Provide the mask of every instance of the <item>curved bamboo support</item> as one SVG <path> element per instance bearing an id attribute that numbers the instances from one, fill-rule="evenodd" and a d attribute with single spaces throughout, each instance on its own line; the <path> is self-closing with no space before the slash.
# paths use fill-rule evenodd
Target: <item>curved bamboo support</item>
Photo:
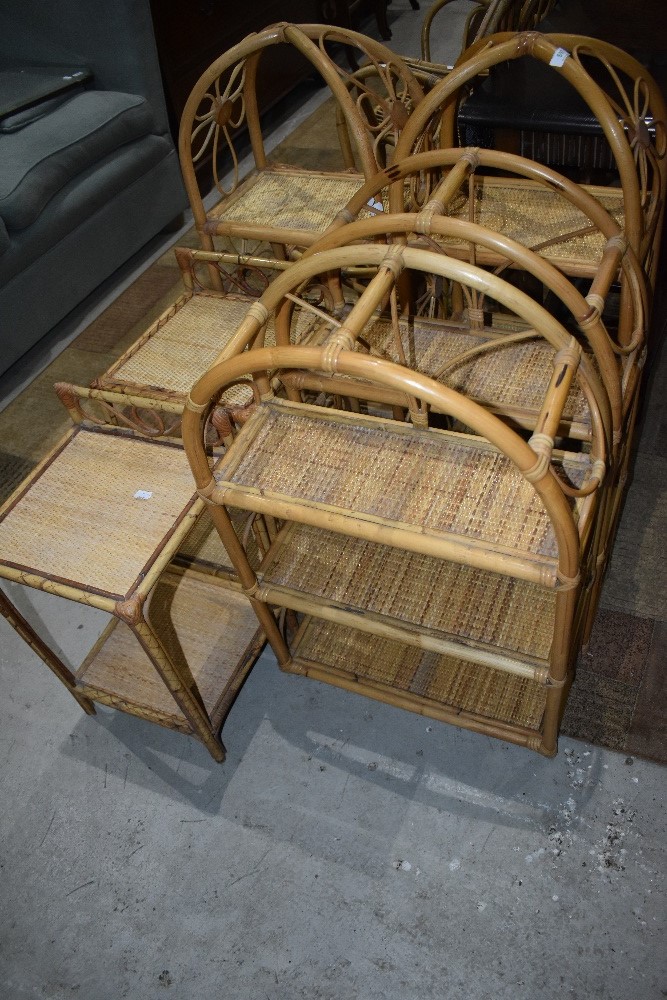
<path id="1" fill-rule="evenodd" d="M 421 231 L 433 236 L 469 241 L 485 248 L 535 276 L 566 305 L 594 352 L 605 392 L 601 391 L 598 375 L 584 359 L 583 370 L 594 398 L 592 408 L 599 408 L 607 441 L 617 440 L 622 422 L 623 403 L 618 362 L 608 334 L 601 320 L 601 309 L 592 305 L 565 276 L 546 259 L 507 237 L 474 224 L 457 219 L 433 215 L 428 226 L 422 226 Z M 326 250 L 386 235 L 403 235 L 416 231 L 417 216 L 408 214 L 391 214 L 385 216 L 359 220 L 325 234 L 316 245 L 305 252 L 301 261 L 308 260 Z M 276 343 L 287 344 L 289 325 L 283 316 L 282 321 L 276 324 Z M 642 315 L 639 285 L 634 282 L 634 308 Z M 607 295 L 614 277 L 611 273 L 605 290 L 601 280 L 597 287 Z M 561 337 L 556 341 L 550 341 L 558 348 L 563 342 Z M 538 325 L 538 330 L 550 340 L 549 335 Z M 495 283 L 496 294 L 501 286 Z"/>
<path id="2" fill-rule="evenodd" d="M 454 146 L 456 102 L 464 86 L 480 74 L 487 71 L 497 64 L 528 56 L 550 65 L 559 46 L 551 37 L 532 32 L 509 35 L 505 34 L 493 35 L 475 42 L 461 57 L 457 65 L 447 77 L 437 84 L 414 111 L 404 129 L 396 149 L 395 161 L 411 154 L 418 145 L 433 116 L 440 115 L 440 146 Z M 586 102 L 598 121 L 610 146 L 620 174 L 624 195 L 625 233 L 630 244 L 637 254 L 641 255 L 645 224 L 642 211 L 639 182 L 632 152 L 622 126 L 613 112 L 605 94 L 576 60 L 568 57 L 561 66 L 555 65 L 551 67 L 569 82 Z"/>

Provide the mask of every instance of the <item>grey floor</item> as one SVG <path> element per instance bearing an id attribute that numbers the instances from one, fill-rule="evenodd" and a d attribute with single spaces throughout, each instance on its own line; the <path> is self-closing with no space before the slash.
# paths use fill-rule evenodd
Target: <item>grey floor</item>
<path id="1" fill-rule="evenodd" d="M 229 759 L 216 766 L 198 742 L 105 708 L 89 719 L 8 627 L 0 628 L 0 785 L 2 789 L 0 884 L 0 999 L 103 1000 L 208 996 L 230 1000 L 366 1000 L 600 998 L 604 1000 L 647 1000 L 667 996 L 662 885 L 665 769 L 567 739 L 555 761 L 278 671 L 271 653 L 264 653 L 229 716 L 223 732 Z M 20 608 L 38 620 L 72 662 L 78 661 L 101 627 L 100 615 L 32 591 L 17 594 Z M 390 8 L 396 48 L 417 53 L 420 15 L 398 0 Z"/>

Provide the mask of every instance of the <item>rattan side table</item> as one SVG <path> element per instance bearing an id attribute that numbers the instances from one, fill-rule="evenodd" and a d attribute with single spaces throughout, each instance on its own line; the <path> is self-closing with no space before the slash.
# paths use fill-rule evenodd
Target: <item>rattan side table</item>
<path id="1" fill-rule="evenodd" d="M 7 593 L 0 591 L 0 612 L 54 673 L 88 714 L 95 714 L 94 702 L 103 703 L 198 738 L 217 762 L 226 756 L 219 731 L 235 695 L 264 645 L 264 635 L 230 569 L 209 565 L 206 573 L 191 555 L 179 565 L 175 559 L 205 508 L 197 496 L 182 446 L 172 441 L 149 440 L 127 430 L 81 422 L 73 427 L 0 509 L 0 577 L 108 612 L 112 620 L 79 668 L 72 672 L 18 610 Z"/>

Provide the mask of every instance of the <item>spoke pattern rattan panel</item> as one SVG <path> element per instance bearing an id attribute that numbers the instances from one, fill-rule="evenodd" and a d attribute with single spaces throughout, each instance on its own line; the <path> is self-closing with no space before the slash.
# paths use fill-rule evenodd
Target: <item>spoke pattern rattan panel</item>
<path id="1" fill-rule="evenodd" d="M 269 170 L 261 173 L 251 180 L 247 186 L 242 186 L 233 198 L 212 209 L 208 214 L 211 219 L 276 228 L 281 227 L 317 232 L 325 228 L 354 195 L 363 182 L 361 175 L 332 175 Z"/>
<path id="2" fill-rule="evenodd" d="M 246 650 L 258 632 L 258 622 L 246 598 L 194 574 L 181 575 L 166 573 L 151 594 L 148 618 L 183 677 L 193 677 L 210 714 L 225 689 L 233 679 Z M 107 692 L 135 705 L 183 718 L 182 714 L 157 672 L 127 626 L 119 622 L 100 651 L 81 673 L 83 683 Z"/>
<path id="3" fill-rule="evenodd" d="M 474 221 L 487 228 L 501 233 L 529 247 L 534 247 L 568 233 L 576 233 L 591 226 L 590 220 L 562 196 L 548 190 L 507 180 L 499 182 L 475 178 Z M 600 259 L 606 240 L 597 232 L 571 236 L 539 251 L 545 258 L 567 260 L 581 266 L 595 264 Z M 591 188 L 591 192 L 615 220 L 624 226 L 622 190 Z M 470 217 L 467 196 L 460 196 L 452 202 L 447 214 L 467 221 Z M 462 241 L 444 241 L 449 246 L 466 247 Z"/>
<path id="4" fill-rule="evenodd" d="M 115 369 L 112 379 L 114 384 L 122 383 L 149 388 L 153 386 L 186 396 L 197 378 L 210 367 L 241 324 L 254 300 L 250 298 L 196 294 L 186 301 L 181 308 L 124 362 Z M 309 317 L 300 311 L 296 316 L 295 327 L 297 342 L 310 323 Z M 236 387 L 225 394 L 225 400 L 232 400 L 235 392 L 244 403 L 252 397 L 249 391 Z M 273 320 L 269 319 L 265 335 L 265 346 L 274 346 L 275 338 Z"/>
<path id="5" fill-rule="evenodd" d="M 322 620 L 310 619 L 296 651 L 298 658 L 324 666 L 345 671 L 352 679 L 383 684 L 394 690 L 403 691 L 450 707 L 514 725 L 539 730 L 546 702 L 546 689 L 536 682 L 446 656 L 425 652 L 398 642 L 367 634 Z"/>
<path id="6" fill-rule="evenodd" d="M 418 526 L 548 558 L 557 556 L 554 532 L 539 496 L 504 455 L 475 444 L 475 439 L 430 431 L 392 432 L 388 422 L 355 425 L 324 416 L 315 416 L 270 406 L 257 412 L 266 418 L 249 451 L 242 458 L 229 481 L 247 487 Z M 564 465 L 575 482 L 580 482 L 584 471 L 580 462 L 569 462 Z"/>
<path id="7" fill-rule="evenodd" d="M 452 366 L 441 379 L 444 384 L 488 406 L 509 407 L 539 412 L 549 383 L 555 351 L 550 345 L 538 340 L 505 345 L 499 336 L 493 340 L 495 346 L 478 357 Z M 416 318 L 409 324 L 401 323 L 402 344 L 408 366 L 432 376 L 462 353 L 491 340 L 487 337 L 466 333 L 456 328 Z M 400 364 L 390 321 L 380 320 L 365 328 L 363 336 L 374 352 Z M 575 381 L 568 397 L 563 414 L 563 419 L 589 423 L 590 417 L 585 397 Z"/>
<path id="8" fill-rule="evenodd" d="M 524 581 L 405 551 L 296 524 L 290 530 L 284 543 L 261 576 L 264 582 L 339 602 L 349 608 L 362 609 L 403 622 L 422 626 L 502 650 L 547 661 L 553 635 L 555 604 L 555 592 Z"/>
<path id="9" fill-rule="evenodd" d="M 119 434 L 81 430 L 76 433 L 0 522 L 0 550 L 3 560 L 38 573 L 107 594 L 125 596 L 171 532 L 174 524 L 194 494 L 194 484 L 183 449 Z M 135 499 L 138 490 L 152 493 L 149 499 Z"/>

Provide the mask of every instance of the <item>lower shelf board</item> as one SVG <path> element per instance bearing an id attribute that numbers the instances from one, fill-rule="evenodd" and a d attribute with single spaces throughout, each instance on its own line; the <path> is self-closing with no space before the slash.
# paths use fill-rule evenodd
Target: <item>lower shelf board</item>
<path id="1" fill-rule="evenodd" d="M 293 659 L 287 670 L 309 676 L 421 714 L 526 745 L 538 743 L 546 702 L 546 687 L 534 681 L 449 656 L 432 653 L 412 646 L 310 616 L 304 620 L 293 642 Z"/>
<path id="2" fill-rule="evenodd" d="M 215 731 L 220 727 L 238 691 L 264 646 L 265 637 L 245 595 L 230 589 L 215 577 L 190 571 L 180 572 L 172 570 L 165 573 L 151 595 L 147 616 L 173 660 L 187 678 L 188 670 L 201 694 Z M 179 731 L 190 733 L 191 727 L 129 627 L 115 618 L 109 624 L 77 673 L 77 688 L 92 699 Z"/>

